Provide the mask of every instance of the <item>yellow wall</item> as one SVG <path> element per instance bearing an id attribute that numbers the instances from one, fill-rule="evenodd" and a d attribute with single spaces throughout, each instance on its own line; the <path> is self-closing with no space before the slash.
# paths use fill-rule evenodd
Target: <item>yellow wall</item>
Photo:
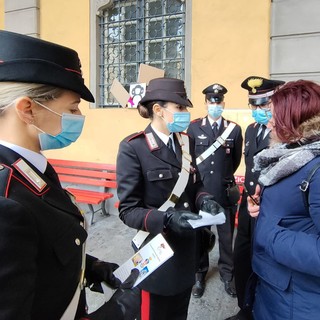
<path id="1" fill-rule="evenodd" d="M 239 123 L 245 128 L 248 123 L 252 122 L 247 106 L 247 92 L 240 87 L 241 82 L 250 75 L 259 75 L 268 77 L 269 63 L 270 0 L 239 0 L 235 1 L 215 0 L 192 0 L 192 36 L 186 41 L 191 41 L 191 61 L 190 66 L 191 84 L 191 97 L 194 107 L 191 111 L 192 119 L 205 115 L 202 89 L 215 82 L 219 82 L 229 89 L 225 99 L 227 110 L 223 113 L 226 117 Z M 119 143 L 124 137 L 134 132 L 143 130 L 149 121 L 141 118 L 136 110 L 120 109 L 90 109 L 88 103 L 82 101 L 81 108 L 86 117 L 86 122 L 83 134 L 76 143 L 65 149 L 47 152 L 48 157 L 73 159 L 111 163 L 115 162 Z M 89 25 L 89 0 L 40 0 L 40 30 L 41 38 L 74 48 L 79 54 L 86 83 L 89 84 Z M 3 0 L 0 0 L 0 10 L 3 14 Z"/>
<path id="2" fill-rule="evenodd" d="M 148 122 L 147 120 L 142 118 L 138 115 L 136 110 L 110 109 L 90 109 L 89 104 L 83 101 L 80 106 L 82 111 L 86 116 L 86 120 L 84 130 L 78 141 L 67 148 L 53 151 L 46 151 L 47 157 L 75 159 L 100 162 L 115 163 L 119 143 L 124 137 L 133 132 L 142 130 Z M 86 80 L 86 84 L 89 85 L 89 0 L 57 0 L 53 1 L 49 0 L 40 0 L 40 28 L 41 38 L 71 47 L 78 51 L 81 61 L 83 74 Z"/>
<path id="3" fill-rule="evenodd" d="M 197 0 L 192 2 L 192 61 L 191 66 L 192 88 L 192 100 L 197 106 L 193 113 L 195 117 L 203 114 L 203 105 L 204 97 L 201 91 L 209 85 L 216 82 L 223 84 L 228 90 L 225 99 L 227 108 L 247 108 L 247 91 L 240 87 L 241 82 L 248 76 L 257 75 L 268 77 L 269 63 L 269 46 L 270 0 L 239 0 L 235 1 L 215 0 Z"/>
<path id="4" fill-rule="evenodd" d="M 240 124 L 243 130 L 243 135 L 248 124 L 253 122 L 250 111 L 247 106 L 247 91 L 241 88 L 242 81 L 249 76 L 255 75 L 269 78 L 270 8 L 270 0 L 239 0 L 235 1 L 215 0 L 193 0 L 192 5 L 192 42 L 191 65 L 191 95 L 194 106 L 191 110 L 192 118 L 203 117 L 206 113 L 204 105 L 204 96 L 201 90 L 216 82 L 223 84 L 228 90 L 225 99 L 226 106 L 223 116 Z M 237 173 L 244 174 L 244 165 L 243 160 Z"/>

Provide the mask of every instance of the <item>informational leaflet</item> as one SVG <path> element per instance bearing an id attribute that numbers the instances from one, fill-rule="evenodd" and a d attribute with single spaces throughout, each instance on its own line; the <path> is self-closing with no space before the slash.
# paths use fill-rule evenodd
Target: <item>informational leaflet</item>
<path id="1" fill-rule="evenodd" d="M 140 274 L 134 285 L 135 286 L 137 285 L 145 279 L 154 271 L 158 268 L 169 259 L 173 256 L 174 252 L 161 234 L 159 234 L 156 236 L 129 259 L 124 263 L 120 267 L 114 271 L 114 275 L 122 281 L 125 281 L 130 274 L 132 269 L 135 268 L 139 270 Z"/>
<path id="2" fill-rule="evenodd" d="M 188 220 L 189 224 L 194 228 L 197 228 L 205 226 L 218 225 L 225 223 L 226 219 L 224 212 L 221 212 L 215 215 L 213 215 L 211 214 L 200 210 L 199 213 L 199 215 L 203 218 L 196 220 Z"/>

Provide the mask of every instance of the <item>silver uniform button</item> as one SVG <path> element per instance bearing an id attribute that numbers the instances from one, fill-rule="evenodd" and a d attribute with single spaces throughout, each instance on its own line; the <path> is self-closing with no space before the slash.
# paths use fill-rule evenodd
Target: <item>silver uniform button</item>
<path id="1" fill-rule="evenodd" d="M 189 204 L 186 202 L 184 202 L 184 207 L 187 208 L 189 207 Z"/>
<path id="2" fill-rule="evenodd" d="M 254 182 L 250 181 L 249 185 L 250 183 L 250 186 L 252 186 L 254 185 Z"/>
<path id="3" fill-rule="evenodd" d="M 75 240 L 76 245 L 80 246 L 81 242 L 77 237 Z"/>
<path id="4" fill-rule="evenodd" d="M 215 171 L 210 171 L 210 174 L 213 174 L 214 172 Z"/>
<path id="5" fill-rule="evenodd" d="M 159 178 L 163 178 L 163 174 L 161 172 L 159 175 Z"/>
<path id="6" fill-rule="evenodd" d="M 252 167 L 251 172 L 255 172 L 254 167 L 253 169 Z"/>
<path id="7" fill-rule="evenodd" d="M 211 165 L 215 164 L 214 163 L 214 161 L 211 161 Z"/>

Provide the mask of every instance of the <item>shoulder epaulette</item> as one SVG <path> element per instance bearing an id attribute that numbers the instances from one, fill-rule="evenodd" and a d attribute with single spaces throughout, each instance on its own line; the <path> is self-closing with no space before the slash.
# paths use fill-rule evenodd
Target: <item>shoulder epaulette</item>
<path id="1" fill-rule="evenodd" d="M 189 123 L 195 123 L 201 121 L 202 121 L 203 118 L 198 118 L 193 120 Z"/>
<path id="2" fill-rule="evenodd" d="M 251 123 L 247 126 L 245 130 L 246 130 L 246 132 L 249 130 L 256 128 L 256 126 L 259 124 L 256 122 L 252 122 L 254 123 Z"/>
<path id="3" fill-rule="evenodd" d="M 233 123 L 238 126 L 240 125 L 234 121 L 230 120 L 227 120 L 228 123 Z"/>
<path id="4" fill-rule="evenodd" d="M 144 131 L 139 131 L 141 132 L 137 132 L 132 134 L 126 138 L 127 143 L 128 142 L 140 136 L 144 135 Z"/>

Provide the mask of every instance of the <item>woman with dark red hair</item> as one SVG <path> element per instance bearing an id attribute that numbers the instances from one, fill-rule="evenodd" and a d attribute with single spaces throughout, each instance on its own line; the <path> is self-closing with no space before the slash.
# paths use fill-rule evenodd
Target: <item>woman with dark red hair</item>
<path id="1" fill-rule="evenodd" d="M 310 81 L 301 80 L 286 83 L 275 92 L 271 99 L 272 118 L 269 123 L 272 128 L 272 145 L 270 149 L 264 150 L 255 157 L 255 168 L 261 171 L 259 182 L 261 186 L 261 192 L 259 196 L 260 207 L 249 203 L 249 211 L 259 211 L 254 235 L 253 270 L 258 277 L 253 308 L 254 318 L 259 320 L 280 319 L 306 320 L 319 319 L 320 309 L 320 172 L 320 107 L 320 85 Z"/>

